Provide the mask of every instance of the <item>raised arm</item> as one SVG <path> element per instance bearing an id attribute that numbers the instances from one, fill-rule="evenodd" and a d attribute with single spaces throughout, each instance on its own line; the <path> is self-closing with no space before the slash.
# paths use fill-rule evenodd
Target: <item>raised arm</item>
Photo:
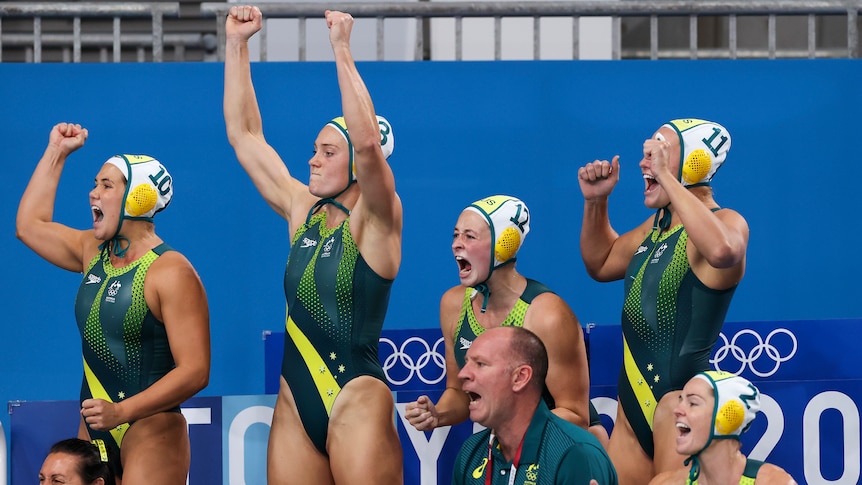
<path id="1" fill-rule="evenodd" d="M 79 124 L 59 123 L 52 128 L 49 137 L 49 142 L 33 173 L 19 204 L 16 220 L 16 236 L 26 245 L 40 256 L 57 266 L 70 271 L 83 272 L 85 261 L 85 245 L 88 241 L 93 245 L 97 244 L 91 231 L 77 230 L 53 221 L 53 213 L 57 188 L 67 156 L 83 145 L 88 136 L 88 131 Z"/>
<path id="2" fill-rule="evenodd" d="M 187 259 L 176 251 L 165 252 L 150 268 L 145 281 L 145 297 L 155 316 L 164 323 L 175 367 L 145 390 L 118 403 L 111 403 L 98 399 L 88 399 L 82 403 L 82 414 L 93 429 L 109 429 L 123 423 L 135 421 L 179 405 L 208 385 L 211 353 L 208 304 L 204 289 L 197 273 Z"/>
<path id="3" fill-rule="evenodd" d="M 608 197 L 619 180 L 620 172 L 619 156 L 614 156 L 610 163 L 606 160 L 596 160 L 580 168 L 578 172 L 579 185 L 584 197 L 584 212 L 580 237 L 581 254 L 588 274 L 597 281 L 613 281 L 623 278 L 628 264 L 637 245 L 645 236 L 647 228 L 646 223 L 637 229 L 621 236 L 611 226 L 608 210 Z"/>
<path id="4" fill-rule="evenodd" d="M 258 7 L 244 6 L 232 6 L 226 21 L 226 37 L 223 109 L 228 139 L 235 152 L 237 158 L 267 203 L 294 228 L 290 213 L 296 204 L 303 206 L 297 210 L 307 210 L 313 202 L 306 186 L 292 177 L 279 155 L 266 141 L 263 134 L 261 115 L 252 81 L 248 45 L 248 39 L 262 28 L 262 15 Z M 302 197 L 308 199 L 307 207 L 301 201 Z"/>
<path id="5" fill-rule="evenodd" d="M 743 276 L 746 251 L 749 237 L 749 228 L 744 218 L 736 212 L 728 209 L 713 212 L 698 196 L 696 191 L 709 191 L 709 188 L 685 188 L 670 169 L 669 158 L 669 143 L 663 140 L 649 139 L 644 142 L 644 156 L 652 160 L 650 170 L 670 199 L 670 203 L 689 236 L 689 243 L 694 246 L 695 253 L 690 259 L 696 275 L 708 286 L 717 290 L 736 285 Z M 700 195 L 706 197 L 705 192 Z"/>
<path id="6" fill-rule="evenodd" d="M 350 48 L 350 38 L 355 19 L 347 13 L 327 10 L 325 14 L 336 65 L 338 82 L 341 93 L 343 113 L 353 146 L 356 177 L 360 190 L 360 197 L 351 216 L 351 223 L 360 251 L 375 271 L 383 277 L 394 278 L 400 264 L 401 252 L 402 210 L 401 203 L 395 191 L 394 175 L 381 150 L 381 134 L 370 94 L 356 67 Z"/>

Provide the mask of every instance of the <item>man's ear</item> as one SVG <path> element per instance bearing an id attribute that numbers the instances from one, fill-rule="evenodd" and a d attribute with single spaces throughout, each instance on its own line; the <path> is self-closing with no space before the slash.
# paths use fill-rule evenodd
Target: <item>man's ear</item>
<path id="1" fill-rule="evenodd" d="M 522 391 L 531 383 L 533 375 L 533 370 L 528 364 L 521 364 L 513 370 L 512 385 L 513 391 L 517 393 Z"/>

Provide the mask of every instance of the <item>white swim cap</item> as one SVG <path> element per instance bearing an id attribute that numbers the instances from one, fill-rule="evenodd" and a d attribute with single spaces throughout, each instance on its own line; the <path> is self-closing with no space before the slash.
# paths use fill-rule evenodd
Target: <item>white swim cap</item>
<path id="1" fill-rule="evenodd" d="M 332 119 L 327 125 L 335 127 L 342 135 L 348 143 L 349 155 L 349 184 L 356 180 L 356 171 L 354 163 L 354 149 L 350 139 L 346 122 L 343 116 Z M 388 160 L 394 150 L 394 135 L 390 123 L 383 117 L 377 114 L 377 119 L 380 130 L 381 138 L 381 146 L 384 157 Z"/>
<path id="2" fill-rule="evenodd" d="M 703 380 L 710 384 L 714 391 L 715 401 L 713 417 L 714 424 L 712 433 L 715 438 L 737 438 L 748 429 L 760 408 L 760 392 L 753 384 L 744 378 L 725 371 L 708 371 L 699 373 L 695 377 Z"/>
<path id="3" fill-rule="evenodd" d="M 474 202 L 464 209 L 473 211 L 483 216 L 484 220 L 489 224 L 493 243 L 491 250 L 491 272 L 495 268 L 512 260 L 522 245 L 525 238 L 529 231 L 529 223 L 530 219 L 528 207 L 520 200 L 514 197 L 503 195 L 495 195 Z"/>
<path id="4" fill-rule="evenodd" d="M 676 119 L 662 126 L 672 128 L 678 135 L 680 140 L 680 167 L 678 177 L 683 186 L 709 185 L 709 183 L 717 171 L 724 162 L 731 145 L 731 138 L 729 132 L 721 125 L 714 122 L 697 119 Z"/>
<path id="5" fill-rule="evenodd" d="M 173 186 L 171 176 L 160 162 L 152 157 L 145 155 L 131 155 L 125 154 L 112 157 L 105 162 L 118 168 L 126 179 L 126 190 L 124 198 L 124 214 L 123 218 L 128 219 L 152 221 L 153 216 L 168 206 L 173 196 Z"/>

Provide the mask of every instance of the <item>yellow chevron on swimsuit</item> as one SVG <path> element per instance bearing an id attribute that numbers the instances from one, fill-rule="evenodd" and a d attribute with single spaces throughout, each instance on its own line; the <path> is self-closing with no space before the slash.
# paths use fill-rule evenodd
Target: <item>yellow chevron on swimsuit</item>
<path id="1" fill-rule="evenodd" d="M 641 408 L 643 414 L 649 425 L 650 429 L 653 429 L 653 422 L 655 409 L 657 405 L 656 399 L 648 383 L 640 371 L 632 355 L 625 337 L 623 338 L 624 350 L 624 365 L 627 378 Z"/>
<path id="2" fill-rule="evenodd" d="M 104 388 L 87 363 L 86 359 L 83 359 L 85 376 L 92 395 L 95 398 L 104 400 L 109 402 L 114 403 L 107 391 Z M 130 423 L 124 423 L 110 430 L 111 435 L 113 436 L 117 444 L 121 445 L 124 435 L 130 426 Z"/>
<path id="3" fill-rule="evenodd" d="M 335 399 L 341 389 L 333 376 L 329 371 L 323 359 L 312 344 L 295 323 L 291 317 L 287 317 L 286 330 L 295 344 L 301 354 L 310 374 L 315 382 L 319 395 L 328 415 L 331 415 L 331 409 Z"/>

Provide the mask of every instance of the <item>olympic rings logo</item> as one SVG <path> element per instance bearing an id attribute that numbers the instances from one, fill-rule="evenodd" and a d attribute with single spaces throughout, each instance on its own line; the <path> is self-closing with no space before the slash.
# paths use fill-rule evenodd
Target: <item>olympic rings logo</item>
<path id="1" fill-rule="evenodd" d="M 432 348 L 423 338 L 413 336 L 407 339 L 399 347 L 390 339 L 383 337 L 379 339 L 379 343 L 389 345 L 392 350 L 392 354 L 385 358 L 382 363 L 383 369 L 389 383 L 400 386 L 409 382 L 415 374 L 424 384 L 431 385 L 441 382 L 446 374 L 444 354 L 439 351 L 444 342 L 442 336 L 437 340 Z M 407 346 L 412 343 L 420 343 L 420 353 L 416 359 L 407 352 Z M 399 368 L 394 378 L 390 372 L 400 363 L 406 371 L 406 377 L 399 378 L 405 371 Z M 422 371 L 430 373 L 435 372 L 429 377 L 424 375 Z"/>
<path id="2" fill-rule="evenodd" d="M 784 328 L 778 328 L 771 331 L 764 340 L 755 330 L 745 329 L 737 332 L 729 342 L 723 332 L 718 336 L 724 344 L 716 349 L 714 357 L 709 360 L 716 370 L 722 370 L 718 364 L 731 357 L 741 364 L 736 372 L 727 370 L 738 376 L 748 367 L 755 376 L 763 378 L 774 375 L 782 363 L 791 359 L 797 351 L 798 347 L 797 339 L 791 331 Z M 757 343 L 746 353 L 742 346 L 737 343 L 740 338 L 746 335 L 751 335 Z M 784 335 L 784 343 L 789 345 L 781 345 L 785 349 L 790 349 L 786 356 L 772 343 L 779 335 Z M 764 356 L 773 362 L 772 368 L 765 371 L 755 367 L 755 363 L 763 365 L 760 359 Z"/>

